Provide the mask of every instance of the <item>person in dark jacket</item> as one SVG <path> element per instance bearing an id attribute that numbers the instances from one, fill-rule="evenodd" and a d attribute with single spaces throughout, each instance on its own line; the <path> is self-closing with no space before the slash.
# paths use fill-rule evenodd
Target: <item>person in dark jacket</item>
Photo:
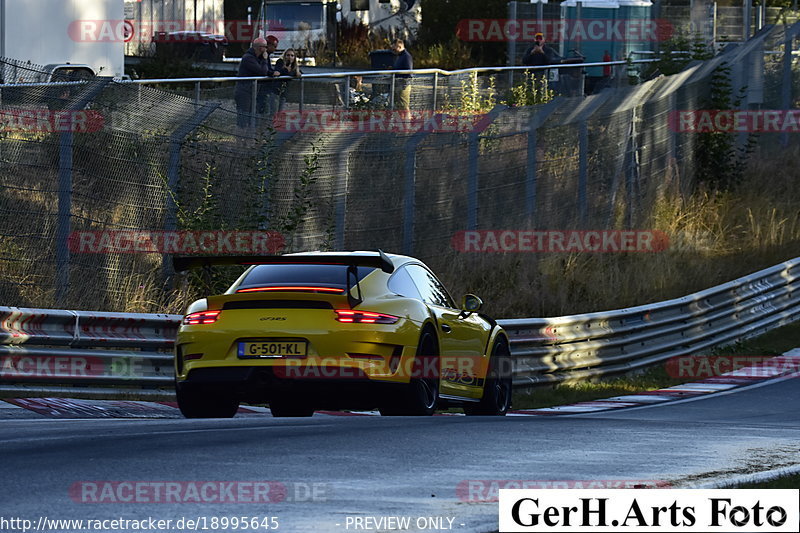
<path id="1" fill-rule="evenodd" d="M 259 95 L 261 99 L 260 108 L 260 112 L 265 113 L 271 122 L 279 107 L 279 98 L 281 90 L 281 83 L 277 81 L 266 81 L 259 85 Z M 268 76 L 273 77 L 281 76 L 281 72 L 274 68 L 270 59 L 270 55 L 276 51 L 279 42 L 278 38 L 269 34 L 266 38 L 267 43 L 266 58 L 268 70 Z"/>
<path id="2" fill-rule="evenodd" d="M 394 108 L 399 110 L 408 111 L 410 107 L 411 81 L 412 75 L 410 74 L 395 74 Z M 413 70 L 413 59 L 411 55 L 405 48 L 405 42 L 401 39 L 396 39 L 393 43 L 391 48 L 396 57 L 391 70 Z"/>
<path id="3" fill-rule="evenodd" d="M 281 58 L 276 61 L 275 70 L 279 71 L 281 76 L 288 76 L 296 78 L 300 78 L 302 75 L 297 58 L 297 52 L 292 48 L 288 48 L 284 52 Z M 283 81 L 279 83 L 279 98 L 278 111 L 282 111 L 286 102 L 286 95 L 288 88 L 288 81 Z"/>
<path id="4" fill-rule="evenodd" d="M 278 39 L 271 36 L 266 39 L 259 37 L 254 40 L 250 49 L 245 52 L 240 63 L 237 76 L 242 77 L 271 77 L 280 76 L 279 72 L 272 67 L 269 58 L 270 53 L 276 50 Z M 252 99 L 253 89 L 252 80 L 237 82 L 234 94 L 238 113 L 237 124 L 241 127 L 248 127 L 250 116 L 252 108 Z M 265 105 L 269 103 L 270 92 L 274 93 L 277 100 L 277 87 L 275 82 L 259 82 L 257 93 L 256 109 L 257 113 L 263 113 Z M 277 111 L 277 101 L 275 105 Z"/>
<path id="5" fill-rule="evenodd" d="M 553 48 L 545 44 L 544 38 L 542 33 L 535 33 L 535 43 L 524 53 L 522 60 L 522 64 L 526 66 L 545 66 L 560 63 L 562 58 Z"/>
<path id="6" fill-rule="evenodd" d="M 554 64 L 558 64 L 562 62 L 562 57 L 551 47 L 545 44 L 543 34 L 541 33 L 535 33 L 535 43 L 524 53 L 522 60 L 522 64 L 526 66 L 546 66 Z M 549 69 L 538 69 L 532 72 L 533 78 L 537 84 L 542 84 L 546 87 L 549 77 Z"/>

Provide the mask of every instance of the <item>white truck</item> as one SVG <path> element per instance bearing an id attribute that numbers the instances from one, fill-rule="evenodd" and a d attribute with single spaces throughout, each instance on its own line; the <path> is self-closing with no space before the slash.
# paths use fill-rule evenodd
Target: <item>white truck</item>
<path id="1" fill-rule="evenodd" d="M 29 63 L 36 72 L 43 65 L 45 73 L 36 81 L 44 81 L 66 75 L 85 77 L 94 75 L 120 77 L 124 76 L 124 47 L 127 27 L 124 18 L 124 0 L 0 0 L 0 58 L 16 60 L 2 63 L 2 80 L 7 83 L 23 80 L 32 82 L 31 69 L 24 69 Z"/>

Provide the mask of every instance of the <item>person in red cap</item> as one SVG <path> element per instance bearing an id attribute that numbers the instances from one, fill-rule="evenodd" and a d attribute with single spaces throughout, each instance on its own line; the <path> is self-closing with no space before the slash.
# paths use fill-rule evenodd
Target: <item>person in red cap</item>
<path id="1" fill-rule="evenodd" d="M 546 66 L 551 64 L 555 64 L 560 62 L 562 58 L 553 48 L 545 44 L 543 33 L 539 32 L 534 35 L 534 43 L 525 53 L 522 59 L 522 64 L 526 66 Z"/>
<path id="2" fill-rule="evenodd" d="M 273 68 L 269 59 L 269 54 L 275 51 L 279 40 L 272 35 L 266 38 L 258 37 L 253 42 L 251 48 L 246 51 L 240 63 L 237 76 L 242 77 L 276 77 L 281 74 Z M 237 82 L 235 93 L 235 99 L 238 113 L 237 124 L 241 127 L 248 127 L 252 108 L 252 80 Z M 269 118 L 272 117 L 277 109 L 278 84 L 274 82 L 259 82 L 257 93 L 256 109 L 257 113 L 263 113 L 266 104 Z M 274 109 L 270 108 L 270 103 L 274 94 Z"/>

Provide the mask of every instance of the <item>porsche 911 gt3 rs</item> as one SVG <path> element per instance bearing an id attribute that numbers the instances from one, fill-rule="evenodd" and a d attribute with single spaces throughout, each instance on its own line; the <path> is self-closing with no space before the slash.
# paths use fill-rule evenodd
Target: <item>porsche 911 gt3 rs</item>
<path id="1" fill-rule="evenodd" d="M 176 395 L 181 412 L 188 418 L 232 417 L 241 402 L 258 403 L 268 402 L 273 416 L 311 416 L 316 409 L 379 409 L 383 415 L 431 415 L 438 408 L 461 405 L 467 414 L 506 415 L 511 401 L 511 364 L 508 337 L 495 321 L 480 313 L 481 299 L 467 294 L 459 308 L 432 271 L 416 258 L 379 252 L 314 252 L 266 257 L 186 257 L 173 259 L 176 271 L 208 265 L 238 264 L 249 266 L 225 293 L 198 300 L 188 307 L 175 344 Z"/>

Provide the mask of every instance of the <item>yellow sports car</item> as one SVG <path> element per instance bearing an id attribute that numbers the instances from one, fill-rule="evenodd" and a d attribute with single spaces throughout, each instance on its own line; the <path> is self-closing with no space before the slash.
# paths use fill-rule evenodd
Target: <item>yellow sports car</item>
<path id="1" fill-rule="evenodd" d="M 209 265 L 250 265 L 224 294 L 201 299 L 189 305 L 175 344 L 176 394 L 181 412 L 188 418 L 233 417 L 240 403 L 269 403 L 273 416 L 311 416 L 315 409 L 369 409 L 377 407 L 383 415 L 431 415 L 439 407 L 462 406 L 467 414 L 505 415 L 511 403 L 511 361 L 507 336 L 494 320 L 479 313 L 482 303 L 475 295 L 466 295 L 459 308 L 436 276 L 419 259 L 380 252 L 315 252 L 266 257 L 176 257 L 173 262 L 177 271 Z"/>

